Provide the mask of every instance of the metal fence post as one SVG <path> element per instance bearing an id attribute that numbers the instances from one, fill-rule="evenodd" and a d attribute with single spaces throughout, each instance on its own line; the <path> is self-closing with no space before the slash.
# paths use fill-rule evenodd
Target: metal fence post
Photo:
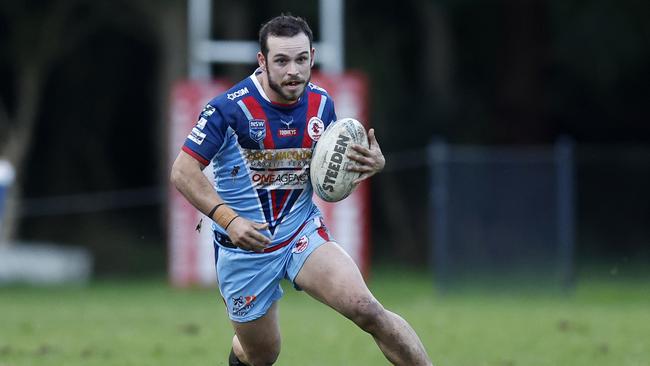
<path id="1" fill-rule="evenodd" d="M 556 141 L 555 148 L 555 154 L 557 178 L 557 222 L 558 234 L 559 272 L 560 280 L 565 290 L 571 290 L 574 286 L 575 275 L 574 266 L 575 230 L 575 202 L 574 191 L 575 187 L 574 156 L 574 143 L 568 136 L 562 136 Z"/>
<path id="2" fill-rule="evenodd" d="M 448 249 L 448 213 L 447 209 L 448 199 L 448 163 L 447 159 L 448 151 L 447 144 L 441 138 L 436 138 L 429 144 L 428 151 L 428 157 L 431 174 L 429 194 L 430 210 L 429 214 L 434 224 L 433 230 L 433 234 L 430 238 L 429 262 L 433 269 L 435 283 L 441 292 L 445 292 L 449 278 L 448 271 L 449 260 Z"/>

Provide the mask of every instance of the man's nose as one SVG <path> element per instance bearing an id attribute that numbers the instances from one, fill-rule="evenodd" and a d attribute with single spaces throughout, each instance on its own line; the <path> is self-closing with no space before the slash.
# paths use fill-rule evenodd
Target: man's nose
<path id="1" fill-rule="evenodd" d="M 287 71 L 287 73 L 291 75 L 296 75 L 299 73 L 298 68 L 295 62 L 290 62 Z"/>

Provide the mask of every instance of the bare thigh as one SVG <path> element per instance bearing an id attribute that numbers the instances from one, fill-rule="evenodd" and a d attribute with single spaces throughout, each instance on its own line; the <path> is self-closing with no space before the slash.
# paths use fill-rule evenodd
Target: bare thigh
<path id="1" fill-rule="evenodd" d="M 381 350 L 389 361 L 395 365 L 432 365 L 421 342 L 409 324 L 399 316 L 387 310 L 376 300 L 367 287 L 356 265 L 347 253 L 338 245 L 332 242 L 328 242 L 316 249 L 308 258 L 295 280 L 296 284 L 312 296 L 333 308 L 351 320 L 362 329 L 372 335 Z"/>
<path id="2" fill-rule="evenodd" d="M 236 336 L 243 350 L 249 355 L 259 356 L 266 355 L 264 358 L 276 358 L 280 351 L 281 341 L 280 330 L 279 328 L 278 305 L 276 301 L 264 316 L 250 322 L 243 322 L 243 323 L 232 321 Z"/>
<path id="3" fill-rule="evenodd" d="M 351 317 L 358 307 L 377 302 L 366 285 L 356 264 L 348 254 L 337 244 L 333 242 L 327 242 L 314 251 L 308 258 L 295 280 L 297 285 L 313 297 L 335 309 L 347 317 Z"/>

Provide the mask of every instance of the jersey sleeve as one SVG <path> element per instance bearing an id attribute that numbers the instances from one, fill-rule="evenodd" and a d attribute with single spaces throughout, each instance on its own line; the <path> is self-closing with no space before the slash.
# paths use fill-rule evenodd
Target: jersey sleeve
<path id="1" fill-rule="evenodd" d="M 186 139 L 181 149 L 190 155 L 204 165 L 208 165 L 210 161 L 217 153 L 223 144 L 226 131 L 228 126 L 221 113 L 218 109 L 208 103 L 200 114 L 197 122 Z"/>

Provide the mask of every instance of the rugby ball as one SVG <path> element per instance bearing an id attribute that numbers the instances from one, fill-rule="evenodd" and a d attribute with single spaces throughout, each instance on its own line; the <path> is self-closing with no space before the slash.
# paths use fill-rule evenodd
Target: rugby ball
<path id="1" fill-rule="evenodd" d="M 320 137 L 313 152 L 310 167 L 310 175 L 312 187 L 317 196 L 328 202 L 335 202 L 346 198 L 355 188 L 354 180 L 360 177 L 361 173 L 346 170 L 348 166 L 355 163 L 346 156 L 352 143 L 368 147 L 368 139 L 364 126 L 358 121 L 351 118 L 342 118 L 330 124 Z"/>

